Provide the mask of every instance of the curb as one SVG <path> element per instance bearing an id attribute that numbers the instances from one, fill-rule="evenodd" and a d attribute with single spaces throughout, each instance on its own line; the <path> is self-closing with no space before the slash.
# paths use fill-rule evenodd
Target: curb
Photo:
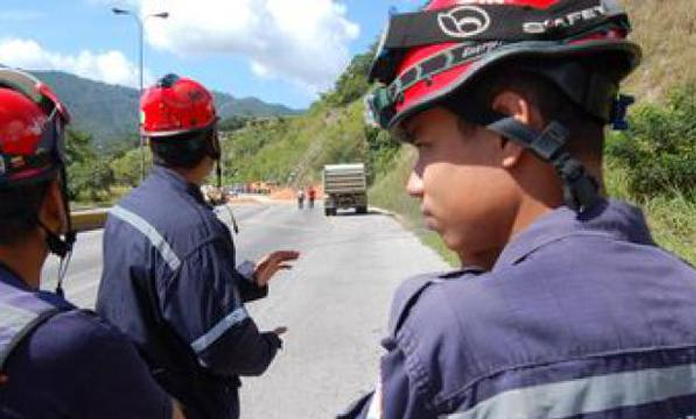
<path id="1" fill-rule="evenodd" d="M 402 217 L 398 214 L 389 210 L 374 206 L 369 206 L 368 210 L 376 213 L 394 218 L 398 220 Z"/>

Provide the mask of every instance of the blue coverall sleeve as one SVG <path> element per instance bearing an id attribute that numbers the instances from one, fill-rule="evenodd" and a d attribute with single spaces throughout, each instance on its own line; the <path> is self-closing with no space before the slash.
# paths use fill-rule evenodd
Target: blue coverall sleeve
<path id="1" fill-rule="evenodd" d="M 416 360 L 408 360 L 405 352 L 395 340 L 388 338 L 382 344 L 389 351 L 381 358 L 380 376 L 374 392 L 358 401 L 345 413 L 337 417 L 341 419 L 389 419 L 393 418 L 408 419 L 423 419 L 433 418 L 437 417 L 427 410 L 425 403 L 426 397 L 422 388 L 422 381 L 419 376 L 421 369 L 415 364 Z"/>
<path id="2" fill-rule="evenodd" d="M 244 302 L 251 302 L 266 297 L 268 294 L 268 286 L 259 287 L 255 282 L 253 276 L 255 267 L 254 263 L 247 261 L 244 262 L 235 269 L 240 278 L 239 283 L 239 289 L 241 297 Z"/>
<path id="3" fill-rule="evenodd" d="M 182 260 L 182 264 L 160 291 L 160 301 L 163 316 L 183 340 L 189 343 L 204 367 L 219 375 L 259 375 L 265 371 L 281 346 L 281 340 L 272 332 L 260 333 L 256 325 L 247 312 L 240 291 L 240 282 L 244 280 L 234 267 L 234 256 L 223 239 L 216 239 L 200 246 Z"/>

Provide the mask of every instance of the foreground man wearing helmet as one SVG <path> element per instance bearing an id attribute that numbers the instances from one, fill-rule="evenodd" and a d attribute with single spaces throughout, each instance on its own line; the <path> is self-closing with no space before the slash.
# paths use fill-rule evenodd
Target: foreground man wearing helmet
<path id="1" fill-rule="evenodd" d="M 63 149 L 63 131 L 69 120 L 68 112 L 48 87 L 30 75 L 3 67 L 0 71 L 0 418 L 183 418 L 168 395 L 159 388 L 135 349 L 121 333 L 91 313 L 77 309 L 63 298 L 60 284 L 66 266 L 62 265 L 56 294 L 39 290 L 42 266 L 48 254 L 53 253 L 64 260 L 68 257 L 75 239 L 70 223 Z"/>
<path id="2" fill-rule="evenodd" d="M 470 1 L 433 0 L 421 12 L 393 16 L 372 70 L 372 78 L 384 83 L 367 99 L 374 121 L 417 148 L 417 159 L 407 186 L 408 193 L 420 200 L 425 221 L 462 260 L 461 271 L 421 276 L 405 282 L 395 295 L 377 388 L 342 416 L 366 418 L 538 419 L 543 418 L 683 418 L 696 416 L 696 271 L 654 243 L 640 209 L 606 197 L 602 188 L 603 129 L 608 123 L 620 128 L 629 99 L 618 95 L 618 83 L 639 64 L 640 48 L 625 39 L 630 27 L 627 17 L 614 0 L 544 0 Z"/>
<path id="3" fill-rule="evenodd" d="M 238 395 L 239 375 L 259 375 L 265 371 L 281 347 L 280 335 L 284 328 L 261 334 L 243 304 L 266 296 L 270 279 L 278 270 L 289 268 L 287 262 L 297 259 L 299 253 L 292 251 L 275 252 L 256 264 L 247 262 L 235 268 L 235 249 L 230 232 L 205 202 L 199 188 L 220 158 L 220 146 L 217 133 L 217 118 L 211 94 L 195 80 L 169 75 L 144 92 L 141 102 L 141 130 L 150 142 L 155 164 L 150 176 L 110 211 L 104 233 L 104 270 L 97 303 L 97 311 L 131 338 L 149 365 L 156 380 L 181 402 L 188 418 L 225 419 L 239 417 Z"/>

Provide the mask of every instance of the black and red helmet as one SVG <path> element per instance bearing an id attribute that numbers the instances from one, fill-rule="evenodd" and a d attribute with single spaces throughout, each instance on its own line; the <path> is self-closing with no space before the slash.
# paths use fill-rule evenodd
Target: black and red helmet
<path id="1" fill-rule="evenodd" d="M 204 130 L 211 127 L 218 119 L 215 108 L 213 95 L 202 85 L 196 81 L 189 78 L 180 77 L 174 74 L 169 74 L 161 79 L 153 86 L 147 89 L 143 94 L 140 101 L 141 129 L 141 134 L 151 138 L 175 136 L 184 133 Z"/>
<path id="2" fill-rule="evenodd" d="M 382 83 L 365 98 L 368 121 L 397 135 L 398 139 L 409 141 L 408 136 L 400 136 L 402 123 L 411 116 L 436 105 L 444 105 L 469 121 L 487 128 L 521 144 L 543 160 L 553 165 L 563 182 L 565 202 L 572 209 L 582 212 L 591 207 L 599 196 L 599 185 L 567 151 L 566 147 L 570 134 L 566 127 L 552 120 L 541 133 L 507 115 L 500 114 L 491 109 L 481 109 L 482 104 L 467 100 L 467 88 L 473 86 L 493 69 L 512 64 L 517 68 L 543 76 L 554 84 L 572 101 L 596 120 L 622 128 L 626 109 L 632 98 L 618 95 L 619 83 L 636 68 L 641 59 L 640 47 L 626 39 L 631 27 L 627 16 L 616 0 L 432 0 L 419 12 L 393 15 L 380 43 L 370 74 L 370 80 Z"/>
<path id="3" fill-rule="evenodd" d="M 16 186 L 48 179 L 64 166 L 63 144 L 64 140 L 64 127 L 71 121 L 68 111 L 49 87 L 31 75 L 22 71 L 6 68 L 0 68 L 0 187 Z"/>
<path id="4" fill-rule="evenodd" d="M 369 110 L 380 127 L 387 129 L 394 127 L 406 118 L 461 89 L 493 67 L 514 60 L 524 59 L 542 69 L 548 60 L 560 58 L 578 58 L 590 63 L 596 59 L 597 75 L 580 86 L 578 80 L 563 80 L 561 75 L 553 81 L 573 100 L 594 115 L 606 121 L 610 119 L 611 103 L 591 103 L 591 83 L 600 83 L 594 87 L 606 89 L 613 85 L 618 89 L 618 83 L 640 63 L 641 49 L 635 44 L 625 39 L 631 28 L 628 17 L 615 0 L 433 0 L 420 12 L 393 15 L 385 32 L 370 73 L 370 78 L 385 85 L 368 98 Z"/>

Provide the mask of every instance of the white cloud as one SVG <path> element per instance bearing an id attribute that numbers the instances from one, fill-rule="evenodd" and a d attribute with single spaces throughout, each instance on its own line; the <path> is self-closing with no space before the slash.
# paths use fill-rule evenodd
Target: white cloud
<path id="1" fill-rule="evenodd" d="M 350 58 L 348 43 L 359 36 L 359 26 L 347 19 L 345 6 L 336 0 L 169 0 L 140 0 L 142 14 L 166 11 L 171 14 L 167 20 L 152 18 L 147 20 L 147 31 L 148 41 L 153 47 L 186 56 L 214 53 L 226 53 L 240 55 L 246 58 L 253 73 L 261 77 L 287 78 L 306 87 L 315 92 L 328 88 L 349 62 Z"/>
<path id="2" fill-rule="evenodd" d="M 83 77 L 109 83 L 137 87 L 139 83 L 139 76 L 138 67 L 130 62 L 122 52 L 113 50 L 104 52 L 96 53 L 88 50 L 84 50 L 75 55 L 67 55 L 45 50 L 36 40 L 13 38 L 0 39 L 0 63 L 10 66 L 31 70 L 56 70 L 65 71 Z M 146 80 L 152 80 L 151 76 L 146 72 Z"/>

